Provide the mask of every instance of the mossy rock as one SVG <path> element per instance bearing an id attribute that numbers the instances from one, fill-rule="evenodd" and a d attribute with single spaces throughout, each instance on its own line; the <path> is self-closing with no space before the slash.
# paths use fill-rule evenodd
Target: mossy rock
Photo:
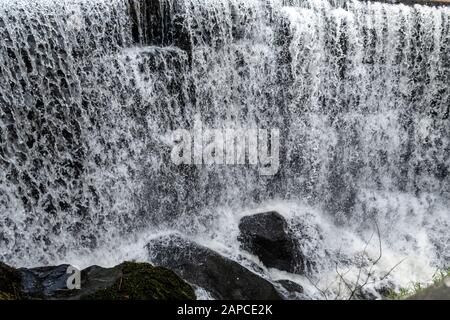
<path id="1" fill-rule="evenodd" d="M 407 299 L 410 300 L 450 300 L 450 277 L 446 277 L 441 281 L 429 287 L 419 291 L 412 296 Z"/>
<path id="2" fill-rule="evenodd" d="M 121 270 L 121 274 L 112 286 L 97 291 L 91 294 L 82 296 L 81 299 L 94 300 L 196 300 L 195 293 L 191 286 L 176 275 L 173 271 L 160 267 L 155 267 L 147 263 L 126 262 L 118 266 Z"/>
<path id="3" fill-rule="evenodd" d="M 240 264 L 210 249 L 177 234 L 170 234 L 159 238 L 153 239 L 148 243 L 147 247 L 150 259 L 159 265 L 164 266 L 176 272 L 184 279 L 194 285 L 207 291 L 214 299 L 221 300 L 280 300 L 283 298 L 273 284 Z"/>
<path id="4" fill-rule="evenodd" d="M 16 300 L 16 297 L 15 296 L 4 292 L 0 292 L 0 301 L 5 300 Z"/>
<path id="5" fill-rule="evenodd" d="M 44 267 L 29 269 L 15 269 L 0 262 L 0 300 L 35 299 L 68 300 L 195 300 L 196 296 L 192 287 L 172 271 L 162 267 L 155 267 L 147 263 L 126 262 L 112 268 L 104 268 L 97 266 L 92 266 L 81 271 L 81 288 L 77 290 L 69 290 L 66 286 L 68 275 L 66 271 L 67 265 L 52 267 Z"/>
<path id="6" fill-rule="evenodd" d="M 20 299 L 21 297 L 20 291 L 21 285 L 21 277 L 20 272 L 13 268 L 1 262 L 0 263 L 0 300 L 5 300 Z"/>

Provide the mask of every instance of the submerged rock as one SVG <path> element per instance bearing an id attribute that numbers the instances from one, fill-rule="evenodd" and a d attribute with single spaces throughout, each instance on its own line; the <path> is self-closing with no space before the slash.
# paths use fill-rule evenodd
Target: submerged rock
<path id="1" fill-rule="evenodd" d="M 59 300 L 180 300 L 195 300 L 196 296 L 192 287 L 173 272 L 163 267 L 155 267 L 147 263 L 125 262 L 112 268 L 104 268 L 97 266 L 93 266 L 81 271 L 81 289 L 69 290 L 67 286 L 67 281 L 70 274 L 66 273 L 69 265 L 62 265 L 54 267 L 44 267 L 28 269 L 15 269 L 0 263 L 0 300 L 7 299 L 36 299 Z"/>
<path id="2" fill-rule="evenodd" d="M 268 212 L 253 215 L 242 218 L 239 225 L 240 234 L 238 239 L 241 243 L 242 248 L 254 254 L 263 262 L 266 267 L 282 270 L 293 273 L 302 274 L 304 271 L 304 259 L 292 233 L 289 229 L 287 222 L 278 212 Z"/>
<path id="3" fill-rule="evenodd" d="M 242 300 L 252 299 L 259 300 L 277 300 L 282 299 L 280 295 L 272 284 L 239 264 L 221 255 L 214 251 L 182 237 L 174 235 L 170 235 L 153 240 L 147 245 L 151 259 L 155 264 L 164 266 L 173 270 L 179 274 L 185 280 L 195 285 L 208 291 L 216 299 L 233 300 L 231 299 Z"/>

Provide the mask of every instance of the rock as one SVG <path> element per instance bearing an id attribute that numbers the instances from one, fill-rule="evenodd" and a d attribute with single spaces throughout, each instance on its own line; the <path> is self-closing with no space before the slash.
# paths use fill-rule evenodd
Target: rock
<path id="1" fill-rule="evenodd" d="M 20 290 L 21 284 L 21 280 L 20 273 L 15 269 L 7 265 L 0 262 L 0 300 L 9 300 L 18 299 L 21 297 Z"/>
<path id="2" fill-rule="evenodd" d="M 70 275 L 66 273 L 69 265 L 62 265 L 54 267 L 44 267 L 28 269 L 15 269 L 0 263 L 0 300 L 8 299 L 34 299 L 57 300 L 195 300 L 196 298 L 193 288 L 173 272 L 165 268 L 153 266 L 147 263 L 125 262 L 113 268 L 104 268 L 97 266 L 93 266 L 81 271 L 81 290 L 68 290 L 67 285 L 67 280 Z"/>
<path id="3" fill-rule="evenodd" d="M 238 239 L 241 243 L 242 248 L 256 255 L 263 262 L 266 267 L 282 270 L 293 273 L 302 274 L 304 271 L 304 259 L 296 242 L 291 232 L 285 219 L 278 212 L 268 212 L 249 216 L 242 218 L 239 225 L 240 234 Z"/>
<path id="4" fill-rule="evenodd" d="M 279 284 L 287 291 L 286 297 L 289 299 L 304 299 L 304 295 L 303 294 L 304 290 L 302 286 L 294 282 L 289 280 L 283 279 L 284 280 L 279 280 L 275 282 Z"/>
<path id="5" fill-rule="evenodd" d="M 389 2 L 392 3 L 408 5 L 412 5 L 419 4 L 433 6 L 445 5 L 449 5 L 450 4 L 450 0 L 393 0 Z"/>
<path id="6" fill-rule="evenodd" d="M 132 35 L 135 42 L 140 45 L 145 46 L 153 45 L 160 46 L 175 46 L 187 52 L 190 61 L 192 54 L 192 42 L 191 35 L 186 26 L 186 8 L 184 2 L 180 1 L 176 1 L 168 4 L 167 0 L 129 0 L 129 11 L 132 22 Z"/>
<path id="7" fill-rule="evenodd" d="M 303 287 L 300 285 L 292 281 L 288 280 L 278 280 L 277 283 L 281 284 L 285 289 L 291 292 L 303 293 Z"/>
<path id="8" fill-rule="evenodd" d="M 195 243 L 177 235 L 171 235 L 152 240 L 147 246 L 151 259 L 155 264 L 164 266 L 173 270 L 178 273 L 181 277 L 192 284 L 208 291 L 216 299 L 233 300 L 245 300 L 249 299 L 258 300 L 277 300 L 282 299 L 280 295 L 272 284 L 239 264 L 219 254 L 212 250 Z"/>
<path id="9" fill-rule="evenodd" d="M 0 292 L 0 301 L 3 300 L 14 300 L 18 299 L 12 294 L 9 294 L 4 292 Z"/>
<path id="10" fill-rule="evenodd" d="M 447 277 L 447 278 L 436 284 L 428 288 L 422 290 L 411 297 L 408 298 L 408 300 L 450 300 L 450 277 Z"/>
<path id="11" fill-rule="evenodd" d="M 66 273 L 69 265 L 62 265 L 54 267 L 49 266 L 47 267 L 41 267 L 29 269 L 19 269 L 22 281 L 21 291 L 25 297 L 29 298 L 48 299 L 55 296 L 60 292 L 67 290 L 67 280 L 70 275 Z"/>
<path id="12" fill-rule="evenodd" d="M 105 269 L 98 267 L 93 267 L 84 271 L 84 279 L 81 286 L 86 288 L 86 294 L 79 297 L 80 299 L 101 300 L 195 300 L 196 298 L 193 288 L 181 279 L 172 271 L 161 267 L 154 267 L 146 263 L 136 263 L 126 262 L 112 269 Z M 102 276 L 106 276 L 106 285 L 104 285 Z"/>

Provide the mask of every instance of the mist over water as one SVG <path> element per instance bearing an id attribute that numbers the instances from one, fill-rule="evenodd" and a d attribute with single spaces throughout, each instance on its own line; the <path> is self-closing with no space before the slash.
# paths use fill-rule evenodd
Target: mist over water
<path id="1" fill-rule="evenodd" d="M 270 280 L 287 277 L 304 285 L 309 297 L 322 297 L 310 280 L 323 289 L 336 282 L 336 266 L 356 278 L 359 264 L 376 259 L 379 249 L 376 225 L 380 230 L 383 256 L 374 273 L 379 278 L 401 261 L 392 276 L 377 285 L 405 286 L 412 281 L 429 281 L 437 269 L 450 264 L 450 8 L 383 4 L 375 2 L 311 0 L 307 1 L 255 0 L 162 0 L 146 9 L 143 1 L 123 0 L 3 0 L 0 7 L 0 260 L 20 266 L 62 263 L 112 265 L 127 259 L 148 259 L 144 247 L 149 238 L 177 231 L 240 262 Z M 167 133 L 180 128 L 191 129 L 198 116 L 207 128 L 281 129 L 280 171 L 274 176 L 262 176 L 256 166 L 175 166 L 170 159 L 172 145 Z M 237 239 L 239 218 L 245 214 L 276 209 L 289 220 L 309 261 L 310 279 L 263 268 L 260 262 L 240 249 Z M 145 14 L 157 9 L 160 25 Z"/>

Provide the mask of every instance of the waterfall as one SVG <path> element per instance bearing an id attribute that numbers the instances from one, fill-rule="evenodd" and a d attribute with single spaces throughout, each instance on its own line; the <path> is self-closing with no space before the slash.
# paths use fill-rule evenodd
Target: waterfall
<path id="1" fill-rule="evenodd" d="M 303 248 L 316 264 L 317 275 L 333 268 L 331 256 L 354 254 L 378 223 L 386 250 L 386 269 L 396 258 L 414 257 L 401 276 L 420 280 L 434 269 L 450 263 L 450 115 L 450 8 L 361 1 L 295 0 L 22 0 L 7 0 L 0 2 L 0 250 L 0 260 L 22 265 L 68 262 L 84 264 L 84 256 L 103 256 L 105 265 L 131 255 L 142 236 L 175 230 L 195 237 L 236 260 L 242 255 L 235 240 L 237 227 L 231 226 L 242 213 L 274 207 L 295 222 L 310 224 L 308 231 L 299 231 L 298 236 L 316 239 Z M 167 136 L 173 129 L 191 129 L 198 117 L 207 128 L 280 128 L 280 169 L 274 176 L 263 176 L 255 166 L 176 166 L 169 157 L 173 144 Z"/>

